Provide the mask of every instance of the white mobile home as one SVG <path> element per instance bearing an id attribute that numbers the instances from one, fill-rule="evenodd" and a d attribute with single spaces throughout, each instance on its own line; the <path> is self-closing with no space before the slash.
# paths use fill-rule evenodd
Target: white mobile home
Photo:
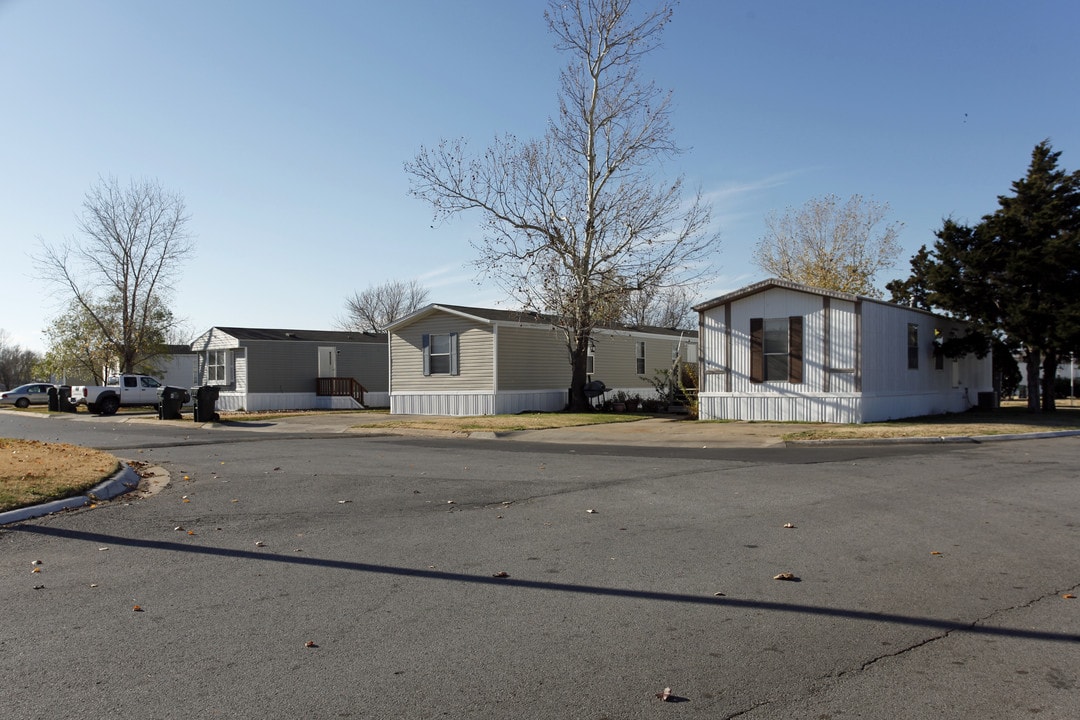
<path id="1" fill-rule="evenodd" d="M 389 325 L 390 379 L 390 407 L 392 413 L 458 415 L 510 414 L 525 411 L 559 411 L 567 405 L 571 371 L 564 335 L 549 318 L 523 312 L 433 304 Z M 602 381 L 609 389 L 647 397 L 656 393 L 648 379 L 658 370 L 671 368 L 674 361 L 696 362 L 696 333 L 659 328 L 611 327 L 594 330 L 589 356 L 589 379 Z"/>
<path id="2" fill-rule="evenodd" d="M 941 340 L 965 333 L 964 323 L 922 311 L 874 299 L 770 279 L 697 305 L 699 316 L 699 418 L 706 419 L 856 423 L 968 410 L 992 392 L 991 359 L 967 356 L 953 361 L 938 352 Z"/>

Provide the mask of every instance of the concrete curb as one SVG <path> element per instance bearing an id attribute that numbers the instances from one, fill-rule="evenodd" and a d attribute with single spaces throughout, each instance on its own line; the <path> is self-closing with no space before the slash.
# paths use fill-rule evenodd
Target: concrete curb
<path id="1" fill-rule="evenodd" d="M 92 503 L 111 499 L 138 487 L 141 477 L 128 465 L 122 461 L 122 468 L 109 479 L 95 486 L 84 495 L 53 501 L 30 507 L 7 511 L 0 513 L 0 526 L 35 518 L 69 509 L 85 506 Z"/>

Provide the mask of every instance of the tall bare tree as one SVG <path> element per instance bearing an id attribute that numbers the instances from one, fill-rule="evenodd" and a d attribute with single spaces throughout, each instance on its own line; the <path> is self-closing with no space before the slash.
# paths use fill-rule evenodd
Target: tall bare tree
<path id="1" fill-rule="evenodd" d="M 416 279 L 406 282 L 394 280 L 377 286 L 373 285 L 360 292 L 356 292 L 346 300 L 346 316 L 335 323 L 343 329 L 361 332 L 375 332 L 380 331 L 391 322 L 419 310 L 427 303 L 429 292 Z"/>
<path id="2" fill-rule="evenodd" d="M 560 76 L 559 109 L 542 139 L 522 141 L 509 134 L 499 138 L 481 155 L 470 154 L 464 141 L 444 141 L 433 148 L 423 148 L 405 168 L 411 179 L 412 194 L 433 204 L 437 219 L 477 209 L 484 220 L 484 237 L 474 243 L 477 269 L 497 283 L 525 309 L 554 315 L 565 334 L 571 369 L 571 407 L 581 410 L 590 406 L 584 392 L 590 334 L 596 326 L 619 318 L 628 295 L 642 288 L 677 284 L 678 279 L 708 273 L 708 260 L 716 245 L 709 209 L 699 196 L 687 200 L 681 178 L 665 183 L 657 178 L 659 160 L 678 154 L 670 124 L 670 94 L 639 78 L 640 60 L 656 48 L 673 11 L 669 2 L 635 17 L 629 0 L 551 0 L 544 16 L 558 48 L 570 57 Z"/>
<path id="3" fill-rule="evenodd" d="M 111 351 L 122 372 L 132 372 L 146 359 L 160 354 L 162 338 L 169 334 L 174 317 L 168 310 L 169 295 L 186 259 L 195 251 L 188 229 L 189 217 L 182 196 L 164 189 L 154 180 L 131 181 L 125 188 L 114 178 L 100 180 L 86 195 L 78 222 L 79 238 L 70 238 L 58 246 L 41 242 L 42 253 L 39 258 L 49 275 L 90 320 L 103 345 Z"/>
<path id="4" fill-rule="evenodd" d="M 640 327 L 649 326 L 676 329 L 693 329 L 697 322 L 697 317 L 693 310 L 693 299 L 690 287 L 680 285 L 661 289 L 644 288 L 630 294 L 624 307 L 622 322 L 628 325 Z"/>
<path id="5" fill-rule="evenodd" d="M 819 198 L 813 198 L 797 209 L 788 208 L 782 216 L 772 212 L 766 219 L 767 234 L 758 241 L 752 257 L 753 263 L 774 277 L 817 287 L 879 298 L 882 294 L 873 284 L 878 272 L 894 265 L 901 249 L 897 236 L 904 225 L 899 222 L 883 224 L 889 212 L 889 204 L 865 199 L 857 194 L 842 202 L 838 196 L 830 194 Z"/>

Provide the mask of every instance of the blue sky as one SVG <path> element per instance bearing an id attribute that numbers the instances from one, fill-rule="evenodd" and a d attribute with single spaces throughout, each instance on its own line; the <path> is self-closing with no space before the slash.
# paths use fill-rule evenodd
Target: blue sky
<path id="1" fill-rule="evenodd" d="M 0 0 L 0 245 L 5 272 L 0 284 L 0 327 L 22 346 L 44 351 L 43 329 L 60 307 L 30 263 L 40 238 L 55 243 L 75 234 L 75 216 L 86 192 L 102 176 L 153 179 L 186 198 L 198 251 L 185 270 L 172 305 L 195 335 L 214 325 L 331 329 L 350 293 L 390 279 L 418 279 L 430 289 L 432 301 L 498 307 L 507 300 L 491 282 L 480 283 L 470 265 L 480 217 L 467 216 L 433 227 L 430 207 L 410 196 L 403 166 L 423 145 L 463 136 L 479 151 L 498 133 L 537 137 L 557 107 L 557 75 L 563 63 L 543 20 L 543 0 L 278 1 Z M 665 33 L 663 46 L 645 61 L 644 74 L 674 92 L 674 138 L 686 151 L 659 169 L 709 197 L 722 239 L 714 279 L 701 293 L 702 300 L 763 278 L 748 260 L 768 214 L 828 193 L 863 195 L 891 205 L 891 220 L 903 221 L 904 256 L 884 280 L 907 275 L 907 259 L 948 216 L 975 221 L 1025 172 L 1034 144 L 1049 137 L 1068 170 L 1080 168 L 1080 61 L 1075 50 L 1080 8 L 1073 0 L 867 2 L 860 0 L 683 0 Z"/>

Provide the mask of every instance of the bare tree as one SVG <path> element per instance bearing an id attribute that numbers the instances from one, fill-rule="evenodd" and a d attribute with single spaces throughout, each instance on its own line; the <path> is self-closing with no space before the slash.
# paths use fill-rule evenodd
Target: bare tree
<path id="1" fill-rule="evenodd" d="M 526 310 L 554 315 L 565 334 L 571 368 L 571 408 L 589 408 L 584 392 L 590 334 L 596 326 L 619 318 L 628 295 L 643 288 L 665 286 L 709 271 L 706 260 L 716 247 L 716 235 L 710 232 L 710 211 L 699 195 L 687 202 L 681 178 L 665 183 L 657 179 L 658 160 L 678 154 L 670 126 L 670 94 L 638 79 L 641 59 L 655 48 L 673 11 L 668 1 L 639 18 L 631 16 L 629 0 L 551 0 L 544 16 L 559 48 L 571 57 L 560 77 L 559 111 L 541 140 L 521 141 L 510 135 L 499 138 L 480 156 L 470 154 L 464 141 L 442 142 L 435 148 L 422 148 L 405 170 L 411 175 L 413 195 L 431 202 L 438 218 L 478 209 L 484 220 L 484 238 L 475 242 L 477 269 L 495 281 Z"/>
<path id="2" fill-rule="evenodd" d="M 394 280 L 377 286 L 369 286 L 366 290 L 355 293 L 346 300 L 346 317 L 338 320 L 336 324 L 343 329 L 361 332 L 378 332 L 393 321 L 421 309 L 428 301 L 428 291 L 416 279 L 406 282 Z"/>
<path id="3" fill-rule="evenodd" d="M 693 310 L 693 299 L 690 288 L 686 286 L 676 286 L 657 290 L 646 288 L 633 292 L 627 298 L 622 319 L 623 324 L 639 327 L 649 326 L 673 329 L 691 329 L 696 325 L 697 317 Z"/>
<path id="4" fill-rule="evenodd" d="M 43 243 L 40 260 L 51 278 L 59 283 L 64 294 L 86 313 L 101 341 L 111 351 L 122 372 L 133 372 L 142 361 L 161 353 L 161 339 L 168 335 L 175 316 L 167 310 L 167 300 L 184 261 L 195 251 L 188 230 L 189 217 L 182 196 L 165 190 L 153 180 L 133 181 L 125 188 L 114 178 L 100 180 L 86 195 L 78 223 L 81 239 L 69 239 L 59 247 Z"/>
<path id="5" fill-rule="evenodd" d="M 856 194 L 843 203 L 835 194 L 809 200 L 799 209 L 788 208 L 783 215 L 771 214 L 766 218 L 767 234 L 758 241 L 752 259 L 757 266 L 775 277 L 815 287 L 880 298 L 882 293 L 873 286 L 877 272 L 895 265 L 901 249 L 897 236 L 904 224 L 895 222 L 882 225 L 890 209 L 888 204 L 867 200 Z"/>
<path id="6" fill-rule="evenodd" d="M 19 344 L 11 342 L 6 330 L 0 328 L 0 388 L 11 389 L 17 386 L 34 380 L 34 369 L 40 358 L 34 351 L 22 348 Z"/>

